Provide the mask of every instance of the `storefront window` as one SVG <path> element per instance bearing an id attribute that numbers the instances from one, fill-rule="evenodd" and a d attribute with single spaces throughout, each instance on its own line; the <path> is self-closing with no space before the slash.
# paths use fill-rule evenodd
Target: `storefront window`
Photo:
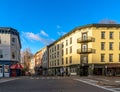
<path id="1" fill-rule="evenodd" d="M 9 72 L 9 65 L 4 65 L 4 72 L 7 73 Z"/>
<path id="2" fill-rule="evenodd" d="M 2 70 L 2 65 L 0 65 L 0 73 L 4 72 Z"/>

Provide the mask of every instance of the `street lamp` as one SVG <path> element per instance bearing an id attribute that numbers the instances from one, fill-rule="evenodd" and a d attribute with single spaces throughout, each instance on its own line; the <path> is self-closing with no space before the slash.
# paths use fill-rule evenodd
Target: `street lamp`
<path id="1" fill-rule="evenodd" d="M 107 64 L 105 67 L 105 74 L 107 77 Z"/>

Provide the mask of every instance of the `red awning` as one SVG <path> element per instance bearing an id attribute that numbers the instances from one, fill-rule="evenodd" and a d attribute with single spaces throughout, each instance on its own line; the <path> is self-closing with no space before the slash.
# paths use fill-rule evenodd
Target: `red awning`
<path id="1" fill-rule="evenodd" d="M 14 64 L 10 66 L 10 69 L 22 69 L 23 68 L 21 64 Z"/>

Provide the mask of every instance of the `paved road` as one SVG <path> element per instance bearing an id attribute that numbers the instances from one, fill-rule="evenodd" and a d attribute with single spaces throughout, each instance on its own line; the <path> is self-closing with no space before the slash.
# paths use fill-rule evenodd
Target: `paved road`
<path id="1" fill-rule="evenodd" d="M 0 83 L 0 92 L 112 92 L 107 90 L 91 85 L 90 85 L 81 81 L 75 80 L 71 78 L 57 77 L 41 77 L 43 78 L 37 77 L 25 77 L 27 78 L 22 78 L 6 82 L 2 83 Z"/>

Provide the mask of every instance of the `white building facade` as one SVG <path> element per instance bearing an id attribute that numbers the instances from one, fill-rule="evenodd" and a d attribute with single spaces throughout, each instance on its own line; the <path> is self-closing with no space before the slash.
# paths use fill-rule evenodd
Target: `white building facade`
<path id="1" fill-rule="evenodd" d="M 0 77 L 9 77 L 10 75 L 10 66 L 13 64 L 19 63 L 20 61 L 20 54 L 21 44 L 20 40 L 19 33 L 16 29 L 5 27 L 0 27 Z"/>

